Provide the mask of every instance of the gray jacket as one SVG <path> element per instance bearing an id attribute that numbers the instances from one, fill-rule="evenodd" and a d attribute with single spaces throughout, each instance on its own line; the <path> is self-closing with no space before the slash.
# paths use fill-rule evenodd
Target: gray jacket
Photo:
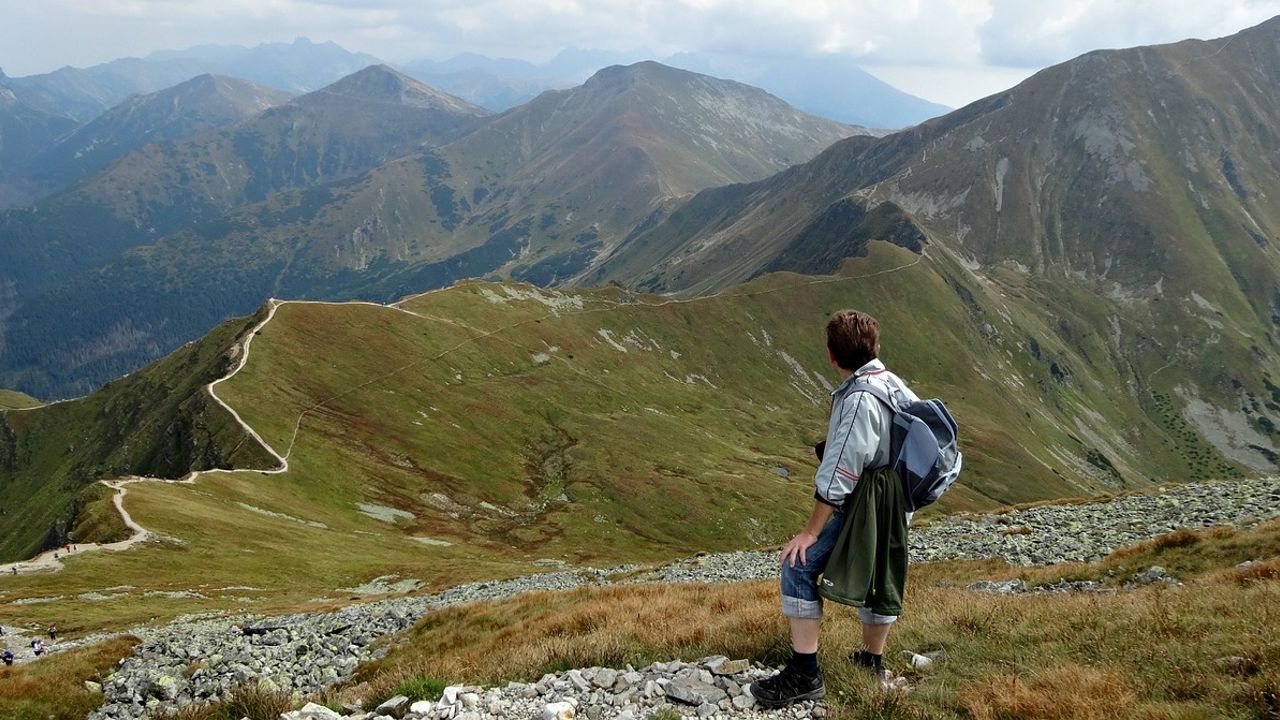
<path id="1" fill-rule="evenodd" d="M 858 370 L 831 393 L 833 399 L 824 455 L 815 477 L 815 499 L 837 508 L 841 507 L 864 470 L 889 464 L 891 411 L 868 393 L 855 391 L 858 384 L 875 384 L 902 402 L 917 400 L 916 396 L 899 377 L 887 370 L 880 360 L 874 359 Z"/>

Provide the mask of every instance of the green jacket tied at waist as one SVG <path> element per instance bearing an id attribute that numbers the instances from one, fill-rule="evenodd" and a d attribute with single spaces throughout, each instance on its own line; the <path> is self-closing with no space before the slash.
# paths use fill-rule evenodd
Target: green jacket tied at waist
<path id="1" fill-rule="evenodd" d="M 907 522 L 903 484 L 898 474 L 888 467 L 866 471 L 856 484 L 844 505 L 842 527 L 818 588 L 822 598 L 843 604 L 866 608 L 880 615 L 901 615 L 908 561 Z"/>

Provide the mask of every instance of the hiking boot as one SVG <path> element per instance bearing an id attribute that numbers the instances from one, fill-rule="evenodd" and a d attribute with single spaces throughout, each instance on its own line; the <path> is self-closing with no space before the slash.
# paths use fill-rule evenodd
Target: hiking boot
<path id="1" fill-rule="evenodd" d="M 851 654 L 848 659 L 853 665 L 864 669 L 871 673 L 880 681 L 882 685 L 886 684 L 888 680 L 887 672 L 883 665 L 883 655 L 876 655 L 860 650 Z"/>
<path id="2" fill-rule="evenodd" d="M 766 708 L 774 708 L 781 707 L 804 700 L 819 700 L 825 697 L 825 685 L 821 671 L 815 676 L 809 676 L 795 669 L 789 663 L 780 672 L 769 678 L 755 682 L 750 685 L 750 693 L 757 703 Z"/>

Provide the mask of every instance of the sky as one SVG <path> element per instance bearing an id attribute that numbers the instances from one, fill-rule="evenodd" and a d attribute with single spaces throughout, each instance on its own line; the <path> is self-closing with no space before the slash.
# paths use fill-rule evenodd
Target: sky
<path id="1" fill-rule="evenodd" d="M 420 58 L 442 59 L 463 51 L 542 62 L 567 47 L 650 52 L 659 57 L 689 50 L 766 60 L 771 57 L 836 53 L 853 57 L 868 71 L 906 91 L 954 107 L 1008 87 L 1044 67 L 1095 49 L 1225 36 L 1280 14 L 1280 0 L 813 0 L 39 0 L 0 0 L 0 69 L 13 76 L 45 72 L 64 65 L 85 66 L 118 58 L 209 43 L 250 45 L 308 37 L 316 42 L 330 40 L 394 63 Z"/>

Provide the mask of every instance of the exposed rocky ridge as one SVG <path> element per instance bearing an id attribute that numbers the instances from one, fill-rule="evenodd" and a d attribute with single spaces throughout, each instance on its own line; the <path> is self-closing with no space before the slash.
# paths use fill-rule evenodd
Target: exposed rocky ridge
<path id="1" fill-rule="evenodd" d="M 357 664 L 386 652 L 378 639 L 397 633 L 430 611 L 470 602 L 501 599 L 531 591 L 555 591 L 609 583 L 726 582 L 777 577 L 777 553 L 762 551 L 701 556 L 636 576 L 635 566 L 555 572 L 509 580 L 467 584 L 431 596 L 394 598 L 350 606 L 335 612 L 264 618 L 256 616 L 184 618 L 165 626 L 130 630 L 144 641 L 103 686 L 107 701 L 91 720 L 120 720 L 147 716 L 159 710 L 215 699 L 247 681 L 309 693 L 350 676 Z M 1189 485 L 1154 494 L 1124 497 L 1109 502 L 1043 506 L 1001 514 L 947 518 L 911 532 L 912 557 L 917 560 L 998 557 L 1019 565 L 1093 560 L 1114 549 L 1176 529 L 1228 525 L 1250 525 L 1280 515 L 1280 477 L 1237 482 Z M 530 693 L 529 686 L 512 686 L 489 702 L 520 697 L 538 703 L 563 690 L 554 679 L 542 683 L 553 691 Z M 732 692 L 720 687 L 727 695 L 685 707 L 712 706 L 698 713 L 704 717 L 724 711 L 718 700 L 730 698 L 730 710 L 751 710 L 744 700 L 734 706 Z M 1002 528 L 1032 528 L 1028 534 L 1001 534 Z M 612 698 L 582 700 L 615 709 Z M 614 710 L 602 711 L 598 717 L 615 717 Z M 670 673 L 677 678 L 688 668 L 682 667 Z M 689 676 L 701 678 L 702 669 Z M 616 715 L 622 718 L 626 702 Z"/>

